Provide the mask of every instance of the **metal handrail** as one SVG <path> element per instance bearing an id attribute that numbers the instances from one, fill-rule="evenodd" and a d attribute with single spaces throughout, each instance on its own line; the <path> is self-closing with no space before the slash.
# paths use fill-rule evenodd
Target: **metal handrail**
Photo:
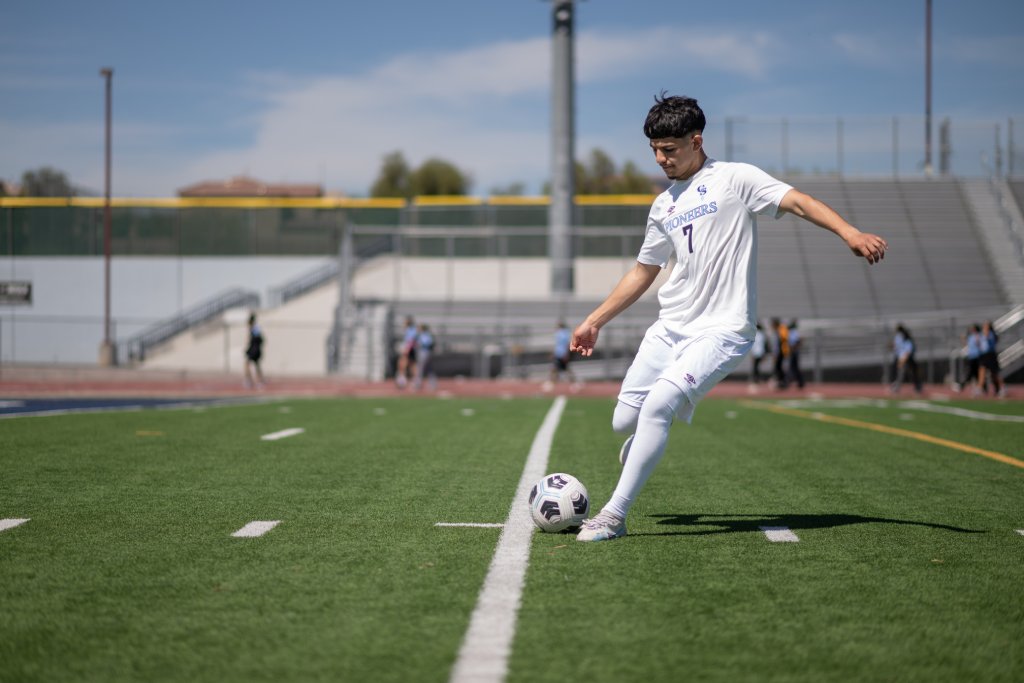
<path id="1" fill-rule="evenodd" d="M 269 306 L 280 306 L 324 284 L 337 278 L 340 272 L 340 267 L 337 260 L 332 260 L 285 283 L 269 290 Z M 372 243 L 357 250 L 356 255 L 356 265 L 361 263 L 379 254 L 391 249 L 391 237 L 387 236 L 376 240 Z"/>
<path id="2" fill-rule="evenodd" d="M 230 309 L 239 307 L 258 308 L 260 304 L 260 296 L 256 292 L 239 288 L 233 288 L 220 293 L 176 315 L 159 321 L 126 340 L 117 343 L 118 357 L 133 362 L 144 360 L 148 350 L 191 328 L 202 324 Z"/>

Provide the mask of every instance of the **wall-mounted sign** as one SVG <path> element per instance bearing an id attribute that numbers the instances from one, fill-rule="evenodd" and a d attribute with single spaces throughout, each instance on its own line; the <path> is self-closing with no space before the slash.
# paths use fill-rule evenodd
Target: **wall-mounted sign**
<path id="1" fill-rule="evenodd" d="M 0 305 L 31 305 L 32 299 L 32 283 L 28 281 L 0 281 Z"/>

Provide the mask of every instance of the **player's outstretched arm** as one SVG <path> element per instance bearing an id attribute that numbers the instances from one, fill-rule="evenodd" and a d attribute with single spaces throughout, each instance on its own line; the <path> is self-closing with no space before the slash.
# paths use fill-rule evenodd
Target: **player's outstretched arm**
<path id="1" fill-rule="evenodd" d="M 576 352 L 585 357 L 590 356 L 596 343 L 600 329 L 616 316 L 635 302 L 653 283 L 661 270 L 660 266 L 637 262 L 631 270 L 626 273 L 602 304 L 589 315 L 574 331 L 570 343 L 570 352 Z"/>
<path id="2" fill-rule="evenodd" d="M 780 204 L 780 209 L 798 216 L 834 233 L 844 240 L 854 254 L 867 260 L 871 265 L 883 259 L 888 246 L 886 241 L 880 236 L 860 231 L 845 220 L 835 211 L 825 203 L 793 188 L 786 194 Z"/>

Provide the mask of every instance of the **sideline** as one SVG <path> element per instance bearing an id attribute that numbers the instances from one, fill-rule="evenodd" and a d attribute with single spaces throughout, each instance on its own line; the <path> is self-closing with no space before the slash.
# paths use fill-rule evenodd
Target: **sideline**
<path id="1" fill-rule="evenodd" d="M 220 407 L 281 402 L 287 399 L 283 397 L 265 396 L 246 397 L 240 396 L 211 398 L 83 397 L 4 399 L 0 400 L 0 420 L 30 417 L 46 417 L 79 414 L 89 414 L 123 412 L 138 412 L 146 410 L 177 410 Z"/>
<path id="2" fill-rule="evenodd" d="M 566 397 L 560 396 L 555 399 L 534 439 L 491 563 L 450 677 L 452 683 L 491 681 L 499 683 L 505 679 L 529 557 L 530 545 L 534 526 L 526 501 L 533 484 L 545 475 L 553 437 L 565 407 Z"/>
<path id="3" fill-rule="evenodd" d="M 830 415 L 818 412 L 812 412 L 751 401 L 741 401 L 742 406 L 791 416 L 836 424 L 879 432 L 913 439 L 969 453 L 978 455 L 1024 469 L 1024 461 L 1004 454 L 976 447 L 963 443 L 895 427 Z"/>

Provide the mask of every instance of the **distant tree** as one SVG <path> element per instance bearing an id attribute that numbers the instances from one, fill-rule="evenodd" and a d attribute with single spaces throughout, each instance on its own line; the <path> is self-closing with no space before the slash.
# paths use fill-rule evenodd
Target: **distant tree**
<path id="1" fill-rule="evenodd" d="M 616 172 L 616 164 L 608 154 L 602 150 L 595 148 L 591 152 L 587 164 L 577 161 L 575 165 L 575 193 L 582 195 L 618 194 L 648 194 L 653 192 L 656 184 L 652 178 L 642 173 L 633 162 L 626 162 L 620 172 Z M 550 195 L 551 185 L 549 180 L 542 185 L 542 193 Z"/>
<path id="2" fill-rule="evenodd" d="M 371 197 L 398 197 L 407 198 L 412 195 L 411 184 L 411 170 L 401 153 L 396 151 L 385 156 L 379 173 L 371 188 Z"/>
<path id="3" fill-rule="evenodd" d="M 602 150 L 596 148 L 591 151 L 589 164 L 587 169 L 589 185 L 587 194 L 608 194 L 615 191 L 616 171 L 615 164 L 609 155 Z"/>
<path id="4" fill-rule="evenodd" d="M 65 173 L 50 167 L 43 167 L 33 171 L 26 171 L 21 177 L 21 195 L 29 197 L 69 197 L 75 194 L 74 190 Z"/>
<path id="5" fill-rule="evenodd" d="M 652 192 L 655 184 L 652 178 L 642 173 L 633 162 L 627 161 L 623 167 L 621 172 L 616 180 L 614 192 L 617 194 L 643 194 Z"/>
<path id="6" fill-rule="evenodd" d="M 401 153 L 396 151 L 385 156 L 378 176 L 371 188 L 371 197 L 395 197 L 410 198 L 417 195 L 464 195 L 468 193 L 471 183 L 470 177 L 462 172 L 449 162 L 435 158 L 429 159 L 416 169 L 411 169 Z"/>
<path id="7" fill-rule="evenodd" d="M 464 195 L 468 193 L 471 185 L 470 177 L 448 162 L 440 159 L 433 158 L 426 161 L 411 174 L 411 188 L 413 195 Z"/>

